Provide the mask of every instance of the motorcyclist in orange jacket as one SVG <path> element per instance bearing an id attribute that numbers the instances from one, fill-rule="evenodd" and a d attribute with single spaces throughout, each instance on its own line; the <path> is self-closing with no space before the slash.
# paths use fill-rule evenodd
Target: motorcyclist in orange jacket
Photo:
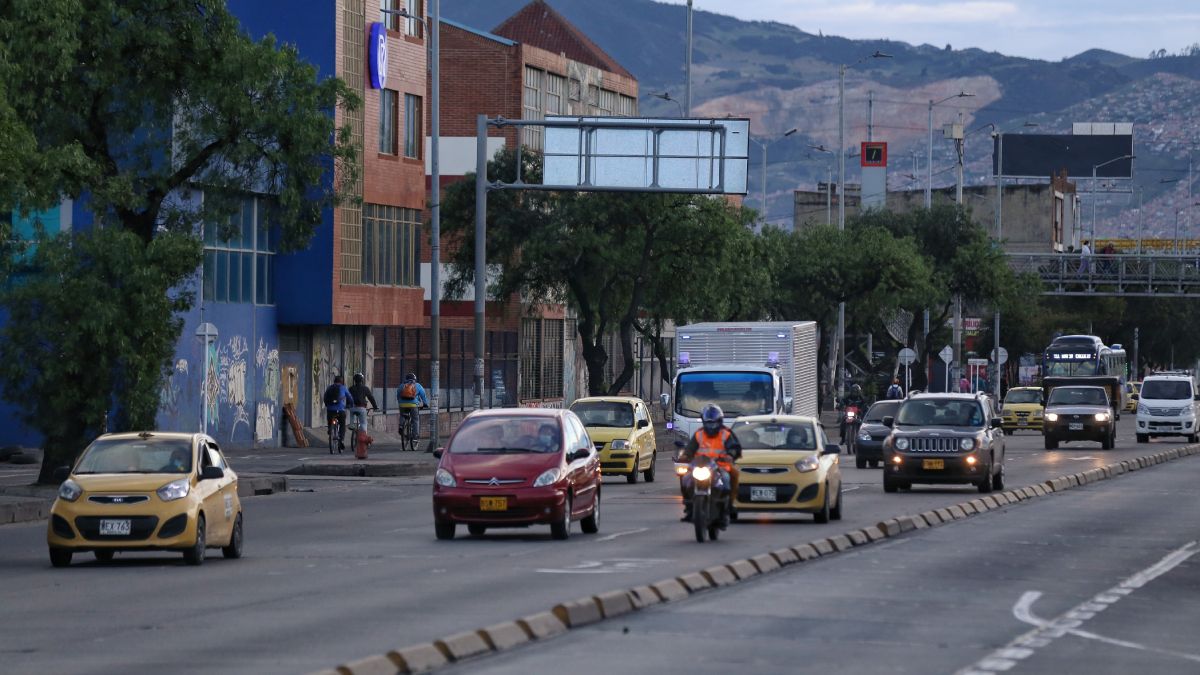
<path id="1" fill-rule="evenodd" d="M 737 495 L 739 473 L 733 462 L 741 457 L 742 449 L 739 441 L 732 431 L 724 426 L 723 410 L 715 404 L 708 404 L 701 411 L 702 428 L 696 431 L 684 447 L 680 457 L 681 461 L 690 463 L 696 455 L 710 458 L 718 467 L 729 475 L 730 479 L 729 483 L 732 495 Z M 684 499 L 685 508 L 684 521 L 690 521 L 692 503 L 691 499 Z M 731 495 L 730 502 L 731 510 L 733 500 Z M 686 492 L 690 495 L 690 484 Z"/>

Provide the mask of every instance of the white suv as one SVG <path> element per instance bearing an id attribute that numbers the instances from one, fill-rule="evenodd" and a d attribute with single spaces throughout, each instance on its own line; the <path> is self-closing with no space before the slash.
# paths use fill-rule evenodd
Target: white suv
<path id="1" fill-rule="evenodd" d="M 1183 373 L 1158 373 L 1144 378 L 1138 402 L 1136 416 L 1136 437 L 1138 443 L 1147 443 L 1152 436 L 1185 436 L 1190 444 L 1200 441 L 1200 431 L 1197 426 L 1195 386 L 1190 375 Z"/>

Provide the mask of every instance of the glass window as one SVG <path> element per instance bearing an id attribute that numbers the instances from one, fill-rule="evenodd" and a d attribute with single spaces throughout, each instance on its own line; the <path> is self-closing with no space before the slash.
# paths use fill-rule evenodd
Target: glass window
<path id="1" fill-rule="evenodd" d="M 216 251 L 216 300 L 221 301 L 228 301 L 229 295 L 229 251 Z"/>
<path id="2" fill-rule="evenodd" d="M 566 86 L 566 78 L 562 76 L 551 73 L 547 73 L 545 103 L 545 110 L 546 114 L 561 114 L 566 112 L 564 101 L 564 97 Z"/>
<path id="3" fill-rule="evenodd" d="M 421 158 L 423 141 L 423 110 L 421 97 L 410 94 L 405 94 L 405 135 L 404 156 L 412 158 Z"/>
<path id="4" fill-rule="evenodd" d="M 1144 382 L 1140 396 L 1142 399 L 1155 400 L 1191 400 L 1193 396 L 1190 382 L 1182 380 L 1148 380 Z"/>
<path id="5" fill-rule="evenodd" d="M 982 426 L 984 422 L 984 410 L 975 400 L 959 399 L 945 399 L 929 398 L 909 400 L 903 403 L 897 417 L 897 424 L 919 426 Z"/>
<path id="6" fill-rule="evenodd" d="M 370 272 L 364 274 L 364 282 L 378 285 L 415 286 L 418 252 L 416 242 L 420 212 L 413 209 L 365 203 L 363 210 L 364 234 L 364 269 Z"/>
<path id="7" fill-rule="evenodd" d="M 524 77 L 523 102 L 523 119 L 530 120 L 539 120 L 544 118 L 542 98 L 543 79 L 544 71 L 526 65 Z M 523 127 L 523 144 L 531 148 L 540 150 L 542 146 L 542 129 L 538 127 Z"/>
<path id="8" fill-rule="evenodd" d="M 380 12 L 380 22 L 383 23 L 388 30 L 399 31 L 402 18 L 395 14 Z M 401 7 L 400 0 L 380 0 L 380 8 L 386 10 L 399 10 Z"/>
<path id="9" fill-rule="evenodd" d="M 1047 405 L 1095 405 L 1108 406 L 1108 398 L 1104 389 L 1097 387 L 1057 387 L 1051 391 Z"/>
<path id="10" fill-rule="evenodd" d="M 777 423 L 755 422 L 737 422 L 732 425 L 731 429 L 744 449 L 785 450 L 817 450 L 817 434 L 811 423 Z"/>
<path id="11" fill-rule="evenodd" d="M 90 474 L 133 473 L 190 473 L 192 469 L 192 445 L 189 439 L 151 437 L 144 439 L 103 439 L 93 442 L 85 451 L 74 471 L 75 475 Z"/>
<path id="12" fill-rule="evenodd" d="M 586 427 L 599 427 L 630 428 L 634 426 L 634 407 L 627 403 L 595 401 L 586 402 L 577 402 L 570 406 L 570 410 L 575 413 Z"/>
<path id="13" fill-rule="evenodd" d="M 254 297 L 253 289 L 255 281 L 253 267 L 254 253 L 240 253 L 241 272 L 241 289 L 240 298 L 242 302 L 252 302 Z"/>
<path id="14" fill-rule="evenodd" d="M 1005 403 L 1010 404 L 1040 404 L 1042 401 L 1042 392 L 1038 389 L 1013 389 L 1008 392 L 1005 398 Z"/>
<path id="15" fill-rule="evenodd" d="M 448 451 L 454 454 L 465 454 L 552 453 L 562 450 L 564 433 L 556 419 L 545 416 L 524 415 L 475 417 L 464 421 L 453 437 Z"/>
<path id="16" fill-rule="evenodd" d="M 881 423 L 884 416 L 895 416 L 900 403 L 899 401 L 886 401 L 879 402 L 871 406 L 864 417 L 864 422 L 875 423 Z"/>
<path id="17" fill-rule="evenodd" d="M 233 227 L 229 239 L 221 240 L 218 226 L 205 223 L 204 230 L 205 248 L 203 270 L 202 292 L 204 301 L 273 304 L 274 296 L 269 258 L 273 255 L 277 244 L 278 230 L 267 218 L 268 206 L 261 198 L 246 197 L 231 220 Z"/>
<path id="18" fill-rule="evenodd" d="M 698 372 L 681 374 L 678 379 L 679 392 L 676 398 L 676 413 L 697 418 L 705 405 L 715 404 L 721 407 L 726 416 L 735 416 L 771 413 L 774 398 L 771 374 L 748 372 Z"/>
<path id="19" fill-rule="evenodd" d="M 380 95 L 379 146 L 378 150 L 381 154 L 397 155 L 397 116 L 398 94 L 394 90 L 382 89 Z"/>
<path id="20" fill-rule="evenodd" d="M 202 298 L 206 301 L 215 301 L 216 261 L 217 252 L 212 250 L 206 250 L 204 254 L 204 263 L 202 272 L 203 282 L 203 291 Z"/>
<path id="21" fill-rule="evenodd" d="M 413 17 L 424 17 L 423 4 L 423 0 L 404 0 L 404 6 L 408 14 Z M 416 37 L 422 37 L 422 23 L 415 18 L 408 18 L 406 21 L 405 33 L 408 35 Z"/>

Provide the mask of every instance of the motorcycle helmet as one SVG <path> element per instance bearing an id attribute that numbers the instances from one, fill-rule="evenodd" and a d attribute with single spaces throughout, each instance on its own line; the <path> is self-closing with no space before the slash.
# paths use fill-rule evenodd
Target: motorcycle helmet
<path id="1" fill-rule="evenodd" d="M 708 404 L 703 409 L 701 413 L 701 419 L 704 431 L 710 436 L 716 436 L 723 426 L 723 412 L 721 408 L 714 404 Z"/>
<path id="2" fill-rule="evenodd" d="M 862 390 L 860 384 L 853 384 L 851 387 L 851 393 L 853 396 L 860 397 L 862 396 Z"/>

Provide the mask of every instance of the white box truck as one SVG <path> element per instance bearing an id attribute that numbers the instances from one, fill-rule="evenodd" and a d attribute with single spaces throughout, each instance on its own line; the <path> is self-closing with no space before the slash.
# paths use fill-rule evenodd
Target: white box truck
<path id="1" fill-rule="evenodd" d="M 714 402 L 723 409 L 727 422 L 744 415 L 777 414 L 818 415 L 818 338 L 816 322 L 714 322 L 682 326 L 677 329 L 675 359 L 676 371 L 670 394 L 663 394 L 662 401 L 668 424 L 678 439 L 686 441 L 700 426 L 700 412 L 704 405 Z"/>

